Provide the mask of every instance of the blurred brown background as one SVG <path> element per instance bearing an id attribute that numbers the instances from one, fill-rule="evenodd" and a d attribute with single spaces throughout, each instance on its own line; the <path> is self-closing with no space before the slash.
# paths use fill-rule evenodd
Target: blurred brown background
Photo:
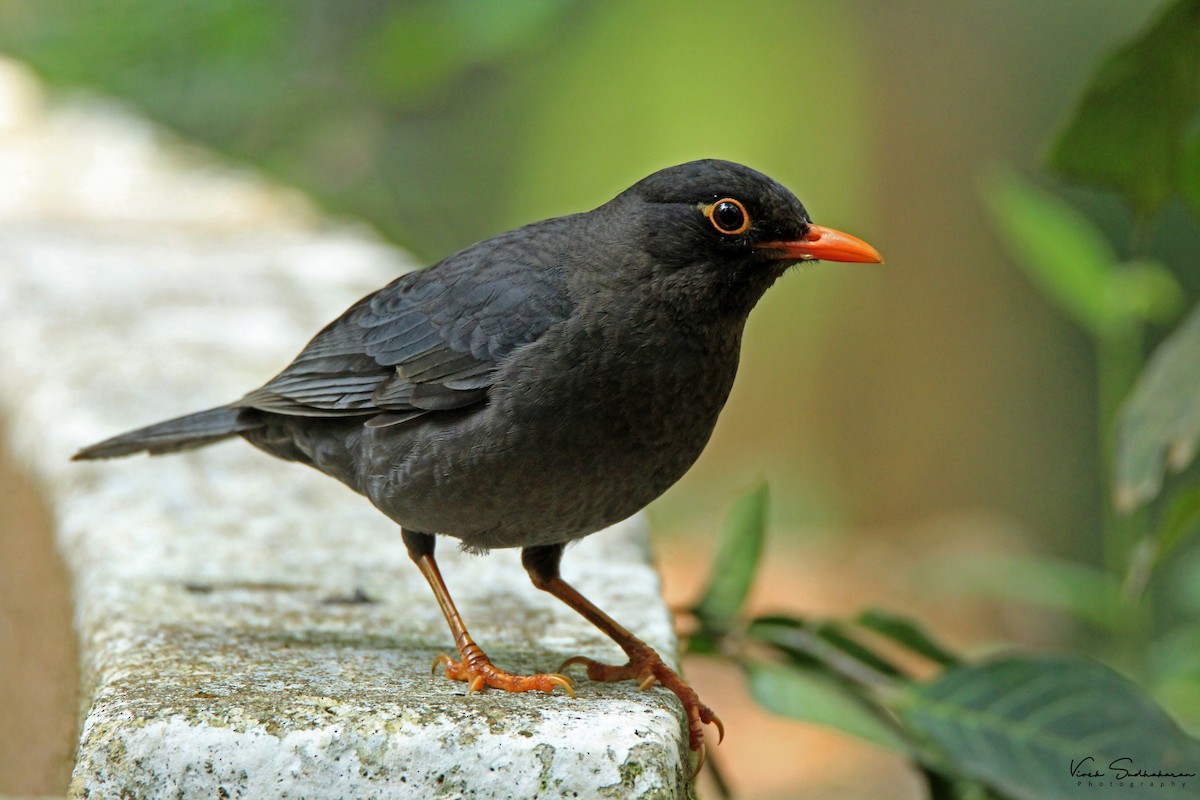
<path id="1" fill-rule="evenodd" d="M 683 604 L 694 594 L 719 517 L 730 501 L 761 475 L 770 479 L 775 503 L 767 572 L 755 591 L 758 607 L 836 614 L 875 604 L 911 610 L 962 647 L 1009 639 L 1048 642 L 1073 634 L 1043 614 L 954 594 L 937 567 L 977 553 L 1042 551 L 1094 561 L 1103 468 L 1096 447 L 1090 342 L 1046 304 L 1001 251 L 978 198 L 981 175 L 998 162 L 1035 175 L 1041 148 L 1071 108 L 1098 59 L 1145 24 L 1158 4 L 1149 0 L 1017 0 L 971 5 L 930 0 L 772 3 L 532 2 L 484 11 L 467 3 L 128 2 L 88 4 L 11 0 L 0 4 L 0 52 L 27 62 L 58 92 L 90 91 L 117 97 L 192 140 L 309 192 L 332 213 L 361 217 L 426 260 L 524 221 L 592 207 L 659 166 L 709 155 L 743 161 L 792 187 L 817 221 L 863 236 L 886 255 L 886 266 L 824 265 L 796 270 L 771 291 L 749 324 L 741 376 L 713 441 L 692 473 L 652 508 L 670 599 Z M 73 715 L 64 581 L 47 545 L 49 518 L 15 465 L 0 473 L 0 709 L 0 793 L 62 791 Z M 918 796 L 916 779 L 879 750 L 741 709 L 738 682 L 696 663 L 695 676 L 731 698 L 711 697 L 734 734 L 720 752 L 732 780 L 748 797 L 897 796 Z M 1067 189 L 1096 220 L 1120 220 L 1122 211 L 1111 199 Z M 1186 238 L 1154 242 L 1163 255 L 1194 248 L 1198 237 L 1188 228 Z"/>

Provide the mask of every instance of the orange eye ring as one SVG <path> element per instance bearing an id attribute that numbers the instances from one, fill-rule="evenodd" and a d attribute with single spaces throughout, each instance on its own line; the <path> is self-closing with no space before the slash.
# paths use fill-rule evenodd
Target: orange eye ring
<path id="1" fill-rule="evenodd" d="M 750 226 L 750 216 L 741 202 L 733 198 L 724 198 L 703 207 L 704 215 L 718 232 L 724 235 L 736 235 L 744 233 Z"/>

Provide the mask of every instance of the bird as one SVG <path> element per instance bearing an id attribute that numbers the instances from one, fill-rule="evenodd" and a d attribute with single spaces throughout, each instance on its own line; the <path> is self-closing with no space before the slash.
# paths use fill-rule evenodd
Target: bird
<path id="1" fill-rule="evenodd" d="M 470 688 L 575 693 L 566 669 L 581 665 L 593 681 L 635 681 L 644 689 L 658 683 L 678 696 L 685 712 L 689 746 L 704 763 L 704 725 L 713 724 L 723 740 L 723 723 L 656 651 L 578 592 L 559 573 L 565 546 L 637 513 L 681 478 L 705 448 L 735 380 L 746 319 L 759 299 L 789 268 L 807 261 L 883 262 L 878 252 L 859 238 L 815 224 L 795 194 L 759 171 L 728 160 L 706 159 L 660 169 L 591 211 L 536 222 L 476 243 L 426 268 L 406 273 L 357 302 L 321 330 L 280 374 L 232 403 L 129 431 L 79 450 L 76 460 L 183 451 L 238 437 L 278 458 L 308 465 L 348 485 L 399 526 L 403 544 L 434 593 L 454 638 L 457 656 L 439 655 L 433 667 Z M 517 547 L 533 585 L 564 602 L 611 638 L 626 654 L 628 663 L 613 665 L 576 655 L 553 672 L 517 676 L 495 665 L 469 633 L 443 580 L 434 554 L 437 536 L 455 537 L 468 552 Z"/>

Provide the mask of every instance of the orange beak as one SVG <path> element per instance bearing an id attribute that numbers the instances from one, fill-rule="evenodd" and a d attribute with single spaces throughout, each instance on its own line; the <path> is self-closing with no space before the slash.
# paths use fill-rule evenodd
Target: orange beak
<path id="1" fill-rule="evenodd" d="M 829 228 L 814 225 L 810 225 L 803 238 L 795 241 L 769 242 L 758 244 L 757 248 L 772 251 L 773 257 L 782 260 L 820 260 L 844 262 L 873 263 L 883 263 L 883 258 L 871 245 L 851 235 Z"/>

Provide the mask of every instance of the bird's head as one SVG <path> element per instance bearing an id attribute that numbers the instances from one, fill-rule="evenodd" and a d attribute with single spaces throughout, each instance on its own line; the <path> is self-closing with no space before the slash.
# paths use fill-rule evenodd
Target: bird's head
<path id="1" fill-rule="evenodd" d="M 731 311 L 748 311 L 767 288 L 789 267 L 800 262 L 818 260 L 881 263 L 880 253 L 862 240 L 836 230 L 815 225 L 798 199 L 776 181 L 743 165 L 721 160 L 701 160 L 663 169 L 638 182 L 610 203 L 629 229 L 625 237 L 635 239 L 654 269 L 656 282 L 677 293 L 685 293 L 698 301 L 723 299 Z"/>

